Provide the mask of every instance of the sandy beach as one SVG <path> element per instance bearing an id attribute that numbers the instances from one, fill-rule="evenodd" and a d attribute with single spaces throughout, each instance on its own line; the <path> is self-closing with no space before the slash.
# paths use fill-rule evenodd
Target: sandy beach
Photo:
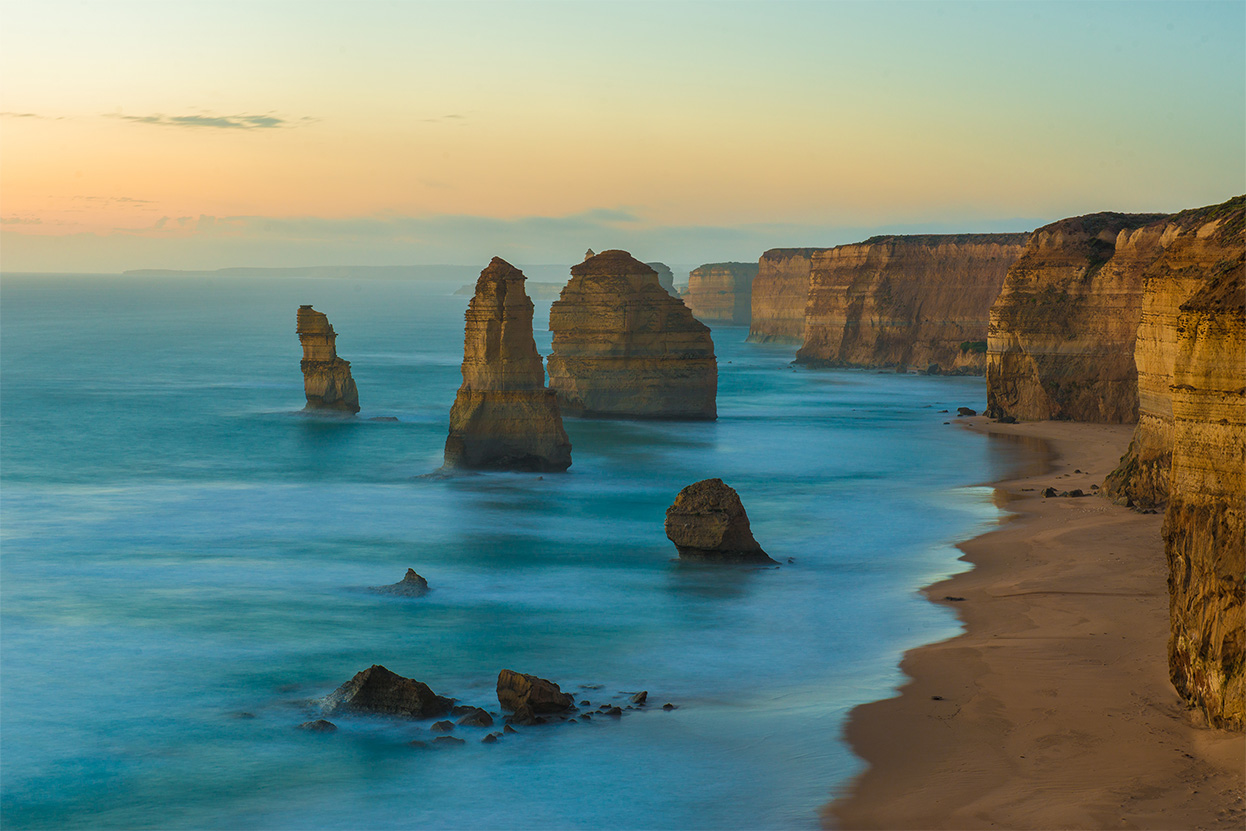
<path id="1" fill-rule="evenodd" d="M 1114 467 L 1130 441 L 1133 426 L 1049 422 L 1002 425 L 981 417 L 958 420 L 971 429 L 1045 444 L 1050 463 L 995 485 L 999 501 L 1014 515 L 999 528 L 959 546 L 974 569 L 926 588 L 930 600 L 954 607 L 966 626 L 962 636 L 909 651 L 901 665 L 909 679 L 897 697 L 857 707 L 846 728 L 847 739 L 870 767 L 825 809 L 824 824 L 831 828 L 949 829 L 1242 828 L 1245 821 L 1246 745 L 1242 735 L 1208 728 L 1177 697 L 1167 678 L 1168 601 L 1160 515 L 1142 515 L 1099 498 L 1042 498 L 1044 488 L 1092 490 Z"/>

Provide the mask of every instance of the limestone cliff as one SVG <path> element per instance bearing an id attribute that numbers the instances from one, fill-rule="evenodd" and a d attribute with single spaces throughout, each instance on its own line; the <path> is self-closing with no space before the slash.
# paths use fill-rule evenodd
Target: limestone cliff
<path id="1" fill-rule="evenodd" d="M 1171 390 L 1172 432 L 1173 442 L 1169 500 L 1164 529 L 1168 565 L 1172 634 L 1169 646 L 1170 675 L 1178 693 L 1205 712 L 1211 725 L 1240 730 L 1246 728 L 1246 445 L 1246 272 L 1240 206 L 1236 233 L 1239 255 L 1215 267 L 1216 274 L 1180 308 L 1176 329 L 1176 351 Z"/>
<path id="2" fill-rule="evenodd" d="M 750 322 L 752 285 L 758 272 L 758 263 L 725 262 L 702 265 L 690 272 L 688 289 L 684 296 L 684 301 L 697 319 L 704 322 L 746 325 Z"/>
<path id="3" fill-rule="evenodd" d="M 301 366 L 304 377 L 306 410 L 323 410 L 356 413 L 360 410 L 356 385 L 350 371 L 350 363 L 338 357 L 335 348 L 336 334 L 325 314 L 315 311 L 311 305 L 303 305 L 298 308 L 296 327 L 303 351 Z"/>
<path id="4" fill-rule="evenodd" d="M 449 435 L 445 447 L 446 467 L 555 471 L 565 470 L 571 465 L 570 445 L 554 395 L 545 386 L 545 373 L 532 334 L 533 304 L 524 291 L 524 273 L 496 256 L 481 274 L 466 312 L 463 381 L 451 410 Z"/>
<path id="5" fill-rule="evenodd" d="M 656 272 L 658 276 L 659 285 L 671 295 L 676 296 L 674 285 L 674 275 L 670 267 L 663 263 L 659 262 L 645 263 Z"/>
<path id="6" fill-rule="evenodd" d="M 817 248 L 782 248 L 767 250 L 759 260 L 757 274 L 752 284 L 749 342 L 772 342 L 801 344 L 804 338 L 806 305 L 808 301 L 810 273 L 813 255 L 827 249 Z"/>
<path id="7" fill-rule="evenodd" d="M 1028 234 L 967 234 L 951 235 L 878 236 L 861 243 L 839 246 L 813 254 L 803 343 L 796 362 L 815 366 L 910 367 L 950 374 L 980 373 L 985 366 L 984 349 L 989 311 L 1010 266 L 1023 251 Z"/>
<path id="8" fill-rule="evenodd" d="M 1138 425 L 1126 455 L 1105 484 L 1109 495 L 1140 508 L 1159 508 L 1166 502 L 1173 444 L 1173 391 L 1181 306 L 1210 281 L 1243 259 L 1242 227 L 1246 216 L 1246 197 L 1238 197 L 1218 205 L 1184 211 L 1129 235 L 1118 243 L 1118 255 L 1141 248 L 1149 251 L 1149 257 L 1132 256 L 1140 273 L 1138 280 L 1141 286 L 1140 313 L 1133 355 L 1137 371 Z"/>
<path id="9" fill-rule="evenodd" d="M 987 362 L 988 414 L 1028 420 L 1066 419 L 1104 423 L 1133 422 L 1137 411 L 1137 383 L 1133 352 L 1141 305 L 1141 272 L 1156 254 L 1149 231 L 1137 231 L 1165 217 L 1161 214 L 1098 213 L 1059 221 L 1035 230 L 1023 255 L 1012 265 L 990 314 Z"/>
<path id="10" fill-rule="evenodd" d="M 559 403 L 566 411 L 586 416 L 707 419 L 716 418 L 717 365 L 709 329 L 694 318 L 683 302 L 662 290 L 654 270 L 620 250 L 609 250 L 571 268 L 572 277 L 550 309 L 552 349 L 548 364 L 550 387 L 557 392 Z"/>

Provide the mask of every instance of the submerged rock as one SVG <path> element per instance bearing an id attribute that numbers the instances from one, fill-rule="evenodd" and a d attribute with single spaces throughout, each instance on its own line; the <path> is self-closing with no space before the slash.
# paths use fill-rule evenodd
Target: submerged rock
<path id="1" fill-rule="evenodd" d="M 674 503 L 667 509 L 665 527 L 668 538 L 675 543 L 681 558 L 735 562 L 776 563 L 762 549 L 752 535 L 747 515 L 736 491 L 717 478 L 700 481 L 684 488 L 677 496 Z"/>
<path id="2" fill-rule="evenodd" d="M 413 597 L 423 596 L 429 589 L 427 581 L 412 569 L 408 568 L 405 577 L 397 583 L 385 586 L 373 587 L 372 591 L 385 594 Z"/>
<path id="3" fill-rule="evenodd" d="M 545 374 L 532 333 L 533 304 L 525 293 L 523 272 L 496 256 L 481 273 L 466 315 L 463 380 L 452 408 L 444 458 L 446 467 L 542 471 L 563 471 L 571 465 L 571 444 L 564 429 L 556 397 L 545 386 Z"/>
<path id="4" fill-rule="evenodd" d="M 310 732 L 325 733 L 335 732 L 338 728 L 332 722 L 322 719 L 301 723 L 298 729 Z"/>
<path id="5" fill-rule="evenodd" d="M 518 716 L 526 708 L 534 714 L 541 713 L 560 713 L 572 708 L 574 704 L 573 696 L 562 692 L 558 684 L 535 676 L 504 669 L 499 672 L 497 684 L 497 694 L 500 705 L 507 710 L 514 711 Z"/>
<path id="6" fill-rule="evenodd" d="M 301 305 L 297 314 L 297 331 L 303 351 L 301 366 L 304 376 L 306 410 L 330 410 L 353 414 L 359 412 L 358 392 L 350 371 L 350 363 L 337 356 L 335 346 L 336 334 L 325 314 L 315 311 L 311 305 Z"/>
<path id="7" fill-rule="evenodd" d="M 416 680 L 397 675 L 381 665 L 374 665 L 358 674 L 325 698 L 324 712 L 352 711 L 401 716 L 411 718 L 429 718 L 445 715 L 453 705 L 453 700 L 435 694 L 428 686 Z"/>

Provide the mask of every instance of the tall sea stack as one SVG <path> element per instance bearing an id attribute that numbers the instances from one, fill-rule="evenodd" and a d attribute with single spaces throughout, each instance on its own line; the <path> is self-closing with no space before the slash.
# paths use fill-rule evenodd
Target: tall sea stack
<path id="1" fill-rule="evenodd" d="M 349 362 L 337 357 L 335 345 L 336 335 L 325 314 L 315 311 L 311 305 L 301 305 L 297 313 L 297 331 L 303 351 L 301 366 L 304 377 L 305 394 L 307 402 L 305 410 L 314 411 L 320 410 L 342 412 L 353 414 L 360 410 L 356 385 L 351 375 Z"/>
<path id="2" fill-rule="evenodd" d="M 571 448 L 553 392 L 545 388 L 545 374 L 532 333 L 533 306 L 524 289 L 524 273 L 496 256 L 480 275 L 466 314 L 463 381 L 451 410 L 449 434 L 445 448 L 446 467 L 542 471 L 563 471 L 571 465 Z"/>
<path id="3" fill-rule="evenodd" d="M 703 322 L 725 323 L 748 326 L 751 317 L 752 285 L 758 273 L 758 263 L 723 262 L 702 265 L 690 272 L 688 289 L 683 299 L 695 317 Z"/>
<path id="4" fill-rule="evenodd" d="M 687 307 L 659 285 L 657 272 L 624 251 L 611 250 L 600 253 L 571 268 L 572 277 L 550 309 L 550 326 L 553 337 L 548 366 L 551 389 L 555 390 L 565 412 L 588 416 L 636 418 L 715 419 L 716 413 L 717 366 L 709 328 L 695 319 Z"/>

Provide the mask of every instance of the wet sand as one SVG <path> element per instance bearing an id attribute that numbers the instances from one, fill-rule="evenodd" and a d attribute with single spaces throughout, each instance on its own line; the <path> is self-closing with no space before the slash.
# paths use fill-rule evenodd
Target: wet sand
<path id="1" fill-rule="evenodd" d="M 901 666 L 910 679 L 893 698 L 856 707 L 846 728 L 847 739 L 870 767 L 827 806 L 823 819 L 828 828 L 952 829 L 1243 828 L 1246 823 L 1246 744 L 1242 735 L 1209 728 L 1178 699 L 1167 678 L 1168 601 L 1160 515 L 1141 515 L 1099 497 L 1045 499 L 1040 495 L 1048 485 L 1062 491 L 1101 485 L 1127 446 L 1133 427 L 1053 422 L 1001 425 L 979 417 L 959 420 L 972 429 L 1047 445 L 1049 464 L 996 484 L 998 499 L 1015 515 L 991 532 L 959 546 L 974 569 L 926 588 L 930 600 L 955 607 L 966 627 L 963 636 L 909 651 Z"/>

